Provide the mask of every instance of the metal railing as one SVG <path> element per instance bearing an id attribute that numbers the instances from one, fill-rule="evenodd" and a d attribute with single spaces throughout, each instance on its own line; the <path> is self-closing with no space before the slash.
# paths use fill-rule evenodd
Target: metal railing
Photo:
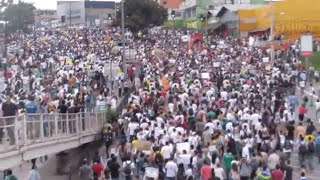
<path id="1" fill-rule="evenodd" d="M 106 112 L 97 113 L 99 112 L 85 113 L 72 113 L 60 114 L 56 113 L 48 114 L 27 114 L 18 116 L 10 117 L 0 117 L 0 153 L 20 148 L 23 146 L 36 143 L 47 142 L 47 141 L 62 138 L 76 136 L 83 134 L 90 133 L 96 133 L 100 131 L 102 126 L 106 123 Z"/>

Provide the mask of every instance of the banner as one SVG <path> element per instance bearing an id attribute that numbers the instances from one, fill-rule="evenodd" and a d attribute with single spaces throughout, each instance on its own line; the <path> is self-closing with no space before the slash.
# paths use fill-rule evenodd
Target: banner
<path id="1" fill-rule="evenodd" d="M 276 36 L 283 35 L 285 40 L 298 39 L 300 35 L 306 32 L 310 32 L 313 36 L 319 38 L 320 36 L 320 1 L 312 0 L 285 0 L 283 1 L 273 2 L 273 8 L 271 8 L 270 4 L 255 9 L 239 10 L 238 14 L 240 21 L 239 25 L 240 33 L 245 32 L 255 32 L 270 30 L 270 26 L 271 12 L 274 16 L 274 28 Z"/>
<path id="2" fill-rule="evenodd" d="M 178 153 L 182 154 L 183 150 L 186 150 L 188 154 L 190 151 L 190 143 L 188 142 L 184 142 L 182 143 L 178 143 L 176 144 L 176 148 Z"/>
<path id="3" fill-rule="evenodd" d="M 159 169 L 151 167 L 146 167 L 145 169 L 146 177 L 151 178 L 157 179 L 159 175 Z"/>
<path id="4" fill-rule="evenodd" d="M 163 89 L 167 91 L 167 89 L 168 91 L 170 87 L 169 82 L 165 76 L 163 75 L 162 74 L 162 78 L 161 82 L 162 80 L 162 85 Z"/>
<path id="5" fill-rule="evenodd" d="M 178 155 L 177 158 L 177 164 L 180 164 L 181 163 L 185 165 L 189 165 L 190 164 L 191 156 L 192 158 L 191 154 L 181 154 L 183 155 Z"/>
<path id="6" fill-rule="evenodd" d="M 137 139 L 136 145 L 136 149 L 140 151 L 147 151 L 151 150 L 152 143 L 148 141 L 138 140 Z"/>

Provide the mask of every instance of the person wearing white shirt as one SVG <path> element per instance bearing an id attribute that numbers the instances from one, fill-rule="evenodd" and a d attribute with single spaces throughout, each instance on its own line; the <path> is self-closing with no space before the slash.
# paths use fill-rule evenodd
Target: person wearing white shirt
<path id="1" fill-rule="evenodd" d="M 170 112 L 173 113 L 174 111 L 174 104 L 172 103 L 168 103 L 168 107 Z"/>
<path id="2" fill-rule="evenodd" d="M 178 166 L 177 165 L 174 161 L 171 160 L 167 162 L 165 166 L 166 174 L 166 180 L 175 180 L 178 170 Z"/>
<path id="3" fill-rule="evenodd" d="M 227 93 L 224 89 L 220 94 L 222 99 L 226 101 L 228 100 L 228 91 Z"/>
<path id="4" fill-rule="evenodd" d="M 233 123 L 229 121 L 226 125 L 226 131 L 234 132 L 233 131 Z"/>
<path id="5" fill-rule="evenodd" d="M 212 123 L 209 119 L 208 121 L 205 125 L 205 129 L 207 127 L 209 127 L 209 131 L 212 135 L 214 132 L 215 127 L 214 123 Z"/>
<path id="6" fill-rule="evenodd" d="M 139 126 L 139 124 L 135 122 L 130 122 L 128 125 L 129 134 L 130 136 L 134 136 L 134 132 Z"/>
<path id="7" fill-rule="evenodd" d="M 197 132 L 192 132 L 192 134 L 190 137 L 189 135 L 188 142 L 195 147 L 197 147 L 198 143 L 201 139 L 200 138 L 196 133 Z"/>
<path id="8" fill-rule="evenodd" d="M 41 178 L 40 177 L 40 173 L 38 172 L 36 167 L 34 166 L 33 166 L 31 171 L 30 171 L 27 179 L 30 180 L 40 180 Z"/>
<path id="9" fill-rule="evenodd" d="M 250 120 L 251 118 L 251 122 L 253 126 L 256 126 L 258 123 L 260 118 L 261 119 L 262 118 L 261 115 L 256 112 L 257 113 L 254 113 L 252 114 Z"/>
<path id="10" fill-rule="evenodd" d="M 116 97 L 113 97 L 111 101 L 111 109 L 116 110 L 117 108 L 117 101 Z"/>
<path id="11" fill-rule="evenodd" d="M 246 145 L 243 147 L 242 152 L 242 157 L 248 159 L 246 160 L 250 161 L 250 150 L 248 149 L 252 148 L 252 146 L 248 140 L 247 139 Z"/>
<path id="12" fill-rule="evenodd" d="M 149 125 L 146 121 L 147 120 L 143 120 L 141 124 L 140 123 L 140 128 L 145 129 L 150 126 Z"/>
<path id="13" fill-rule="evenodd" d="M 169 142 L 164 143 L 167 144 L 161 148 L 161 154 L 162 154 L 164 159 L 167 160 L 169 160 L 171 157 L 173 150 L 171 146 L 170 147 Z"/>
<path id="14" fill-rule="evenodd" d="M 180 126 L 176 128 L 176 131 L 182 134 L 186 133 L 185 132 L 185 129 L 182 127 Z"/>

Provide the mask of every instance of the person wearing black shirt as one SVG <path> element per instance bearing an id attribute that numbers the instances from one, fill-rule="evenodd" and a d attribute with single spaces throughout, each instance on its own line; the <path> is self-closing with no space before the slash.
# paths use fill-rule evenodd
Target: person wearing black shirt
<path id="1" fill-rule="evenodd" d="M 7 127 L 8 126 L 14 124 L 14 117 L 12 116 L 16 116 L 16 114 L 18 109 L 17 107 L 13 102 L 12 104 L 11 100 L 9 96 L 7 96 L 7 100 L 2 105 L 3 116 L 8 118 L 5 118 Z M 15 144 L 14 131 L 14 127 L 8 127 L 7 129 L 10 142 L 10 145 L 14 145 Z M 3 135 L 3 128 L 0 128 L 0 143 L 2 143 Z"/>
<path id="2" fill-rule="evenodd" d="M 110 172 L 111 178 L 113 180 L 119 180 L 119 174 L 120 174 L 119 172 L 120 166 L 118 162 L 117 161 L 116 157 L 114 157 L 116 156 L 112 157 L 111 163 L 108 166 Z"/>
<path id="3" fill-rule="evenodd" d="M 316 130 L 315 126 L 314 126 L 312 121 L 309 119 L 308 118 L 309 123 L 306 130 L 306 135 L 310 135 L 313 134 L 314 130 L 315 132 Z"/>
<path id="4" fill-rule="evenodd" d="M 281 169 L 284 173 L 285 171 L 285 176 L 284 180 L 292 180 L 293 174 L 293 169 L 290 165 L 290 159 L 289 161 L 288 159 L 287 164 L 283 163 L 281 163 Z"/>
<path id="5" fill-rule="evenodd" d="M 62 129 L 63 133 L 66 133 L 67 129 L 66 128 L 66 117 L 65 113 L 66 114 L 68 110 L 68 106 L 65 104 L 65 100 L 62 100 L 61 104 L 56 108 L 60 111 L 58 112 L 64 115 L 61 116 L 62 120 L 61 118 L 60 128 L 62 124 Z"/>
<path id="6" fill-rule="evenodd" d="M 287 128 L 288 132 L 287 139 L 290 140 L 294 140 L 294 132 L 295 130 L 294 123 L 288 123 Z"/>

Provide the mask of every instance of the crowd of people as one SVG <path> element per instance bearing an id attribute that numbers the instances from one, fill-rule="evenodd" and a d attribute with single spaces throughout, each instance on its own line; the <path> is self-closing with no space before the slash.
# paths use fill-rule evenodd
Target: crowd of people
<path id="1" fill-rule="evenodd" d="M 111 29 L 106 31 L 99 29 L 68 29 L 70 30 L 39 32 L 34 32 L 34 34 L 13 34 L 8 38 L 12 47 L 8 49 L 9 53 L 9 57 L 6 62 L 2 62 L 2 67 L 5 67 L 3 77 L 5 77 L 4 88 L 0 99 L 2 112 L 2 117 L 12 117 L 27 114 L 33 115 L 38 114 L 44 114 L 90 112 L 105 112 L 109 106 L 114 110 L 116 110 L 122 96 L 128 89 L 132 83 L 130 79 L 135 74 L 135 66 L 128 65 L 129 78 L 125 79 L 124 74 L 120 69 L 121 63 L 118 59 L 121 55 L 121 51 L 115 48 L 120 41 L 120 36 L 117 29 Z M 4 134 L 6 129 L 10 141 L 10 145 L 14 145 L 15 141 L 13 127 L 2 128 L 5 126 L 12 126 L 14 122 L 14 118 L 3 118 L 0 122 L 0 143 L 2 143 Z M 48 125 L 44 127 L 45 136 L 48 136 L 52 130 Z M 38 126 L 36 133 L 28 135 L 31 139 L 41 132 Z M 137 57 L 142 56 L 139 50 L 135 55 Z M 36 121 L 30 116 L 27 121 Z M 132 35 L 127 33 L 128 38 Z M 109 68 L 112 63 L 116 64 Z M 46 117 L 45 121 L 50 117 Z"/>
<path id="2" fill-rule="evenodd" d="M 314 167 L 313 158 L 320 157 L 320 139 L 314 119 L 309 119 L 306 115 L 313 99 L 296 89 L 297 85 L 304 89 L 311 87 L 314 92 L 312 75 L 316 72 L 305 73 L 300 68 L 298 45 L 294 44 L 287 49 L 276 51 L 275 62 L 270 59 L 270 49 L 252 46 L 247 39 L 239 39 L 232 37 L 209 36 L 206 40 L 199 39 L 199 34 L 187 31 L 176 31 L 157 28 L 152 28 L 146 37 L 136 37 L 128 32 L 130 46 L 137 51 L 136 55 L 141 71 L 139 75 L 135 74 L 136 67 L 129 65 L 126 74 L 120 70 L 110 78 L 104 65 L 108 61 L 118 59 L 122 52 L 113 52 L 116 43 L 121 37 L 117 30 L 79 29 L 51 32 L 41 32 L 31 35 L 16 34 L 11 37 L 12 41 L 19 42 L 21 46 L 9 63 L 11 68 L 6 74 L 8 84 L 3 94 L 8 100 L 2 104 L 3 116 L 12 116 L 21 113 L 70 113 L 99 111 L 117 107 L 117 97 L 121 97 L 128 83 L 134 84 L 134 92 L 130 95 L 128 104 L 123 110 L 117 121 L 108 123 L 104 136 L 106 151 L 106 157 L 97 154 L 92 163 L 85 159 L 79 170 L 80 180 L 124 179 L 207 180 L 293 180 L 294 168 L 290 163 L 293 152 L 299 152 L 300 180 L 305 180 Z M 113 81 L 119 82 L 117 95 L 110 91 Z M 320 107 L 319 101 L 314 103 Z"/>
<path id="3" fill-rule="evenodd" d="M 80 177 L 84 180 L 91 179 L 132 179 L 199 180 L 247 180 L 251 179 L 264 180 L 291 180 L 298 177 L 294 176 L 294 166 L 299 166 L 299 179 L 303 180 L 308 179 L 308 173 L 314 171 L 313 158 L 320 156 L 320 138 L 314 120 L 306 117 L 307 111 L 313 103 L 313 97 L 308 96 L 302 91 L 296 91 L 297 86 L 304 90 L 308 87 L 312 93 L 316 93 L 312 86 L 314 69 L 307 72 L 301 68 L 301 64 L 299 60 L 299 44 L 294 44 L 286 49 L 278 50 L 274 61 L 270 61 L 270 49 L 251 46 L 249 41 L 228 37 L 211 36 L 207 41 L 198 40 L 191 42 L 184 42 L 186 32 L 154 29 L 149 32 L 152 39 L 143 43 L 142 47 L 147 49 L 146 59 L 140 60 L 143 71 L 141 76 L 135 78 L 136 91 L 131 94 L 128 105 L 123 111 L 117 122 L 105 132 L 105 140 L 107 159 L 96 158 L 91 168 L 85 160 L 80 170 Z M 291 165 L 291 157 L 294 152 L 298 152 L 299 162 Z M 187 37 L 193 37 L 192 33 Z"/>

